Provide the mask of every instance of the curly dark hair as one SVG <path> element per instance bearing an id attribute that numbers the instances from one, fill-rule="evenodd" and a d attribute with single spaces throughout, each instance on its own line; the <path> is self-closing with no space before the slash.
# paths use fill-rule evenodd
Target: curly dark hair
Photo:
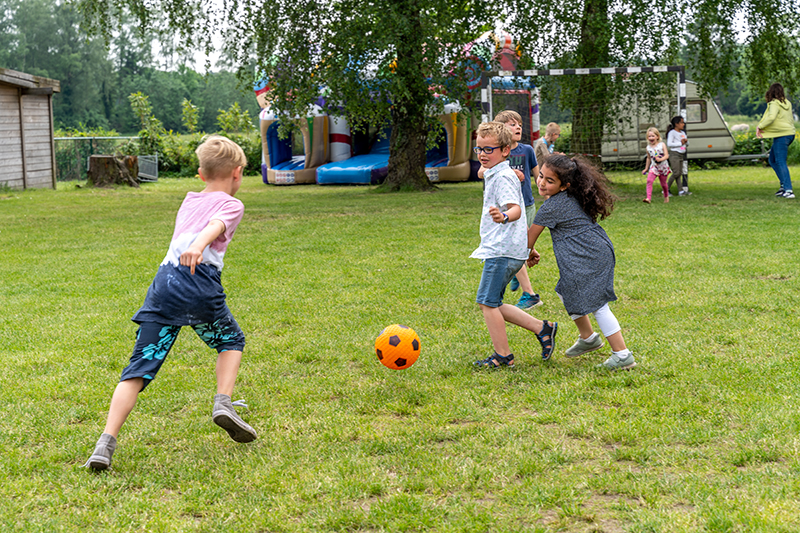
<path id="1" fill-rule="evenodd" d="M 583 158 L 577 157 L 571 158 L 565 155 L 557 154 L 551 154 L 543 165 L 552 170 L 561 182 L 562 186 L 567 186 L 566 193 L 576 199 L 583 210 L 594 222 L 607 218 L 612 212 L 616 198 L 609 190 L 608 180 L 602 172 Z"/>
<path id="2" fill-rule="evenodd" d="M 767 103 L 771 102 L 771 101 L 776 99 L 783 103 L 787 100 L 786 99 L 783 86 L 779 83 L 773 83 L 766 92 L 765 99 Z"/>

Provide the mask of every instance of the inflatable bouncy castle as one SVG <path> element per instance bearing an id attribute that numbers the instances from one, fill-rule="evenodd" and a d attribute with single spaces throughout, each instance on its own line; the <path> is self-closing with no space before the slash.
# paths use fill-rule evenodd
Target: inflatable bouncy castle
<path id="1" fill-rule="evenodd" d="M 299 143 L 294 143 L 294 134 L 282 139 L 279 134 L 280 120 L 270 109 L 267 95 L 270 87 L 266 81 L 258 81 L 254 87 L 258 103 L 262 109 L 259 114 L 260 130 L 262 145 L 262 179 L 264 183 L 280 185 L 316 183 L 316 169 L 327 161 L 350 158 L 349 129 L 345 120 L 330 117 L 322 112 L 320 105 L 325 103 L 320 99 L 311 107 L 307 116 L 290 119 L 297 122 L 302 140 L 302 153 L 297 153 Z"/>
<path id="2" fill-rule="evenodd" d="M 259 113 L 262 144 L 262 178 L 265 183 L 274 184 L 304 184 L 316 182 L 316 168 L 329 160 L 329 116 L 322 114 L 317 107 L 308 117 L 298 119 L 303 141 L 303 155 L 293 155 L 293 134 L 282 140 L 278 132 L 280 122 L 269 109 L 264 109 Z"/>
<path id="3" fill-rule="evenodd" d="M 444 132 L 436 146 L 428 150 L 425 170 L 430 182 L 451 181 L 467 181 L 471 176 L 472 133 L 477 126 L 478 120 L 471 115 L 466 117 L 459 113 L 461 107 L 457 104 L 446 104 L 445 113 L 437 116 Z"/>
<path id="4" fill-rule="evenodd" d="M 333 162 L 320 166 L 317 170 L 317 184 L 355 184 L 374 185 L 383 183 L 388 173 L 390 129 L 384 129 L 381 135 L 376 135 L 374 139 L 365 139 L 365 142 L 358 142 L 357 138 L 353 143 L 353 157 Z"/>
<path id="5" fill-rule="evenodd" d="M 383 183 L 388 173 L 390 128 L 376 135 L 376 125 L 370 125 L 369 132 L 352 131 L 346 119 L 322 112 L 332 110 L 326 94 L 311 105 L 306 117 L 279 117 L 270 110 L 268 81 L 259 81 L 253 86 L 261 109 L 259 116 L 262 145 L 262 180 L 269 184 L 360 184 L 373 185 Z M 477 178 L 478 161 L 472 151 L 475 141 L 474 135 L 481 118 L 491 120 L 477 109 L 473 112 L 465 112 L 460 103 L 445 104 L 444 112 L 437 117 L 442 131 L 435 146 L 427 150 L 425 172 L 431 182 L 464 181 Z M 519 53 L 510 34 L 500 31 L 486 33 L 464 47 L 462 69 L 452 72 L 453 76 L 466 76 L 471 95 L 462 104 L 470 108 L 481 102 L 474 94 L 480 90 L 482 73 L 488 70 L 515 70 Z M 502 109 L 515 109 L 523 118 L 523 142 L 532 144 L 539 135 L 538 118 L 534 87 L 530 83 L 496 77 L 491 80 L 495 114 Z M 296 121 L 295 133 L 284 140 L 278 135 L 281 121 Z"/>

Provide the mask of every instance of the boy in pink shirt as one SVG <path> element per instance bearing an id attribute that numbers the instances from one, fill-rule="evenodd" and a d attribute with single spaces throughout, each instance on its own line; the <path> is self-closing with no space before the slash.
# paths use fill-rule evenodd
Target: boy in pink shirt
<path id="1" fill-rule="evenodd" d="M 196 151 L 200 163 L 199 176 L 207 185 L 201 193 L 189 192 L 178 211 L 175 228 L 169 249 L 149 289 L 144 303 L 132 319 L 139 327 L 133 353 L 113 394 L 104 431 L 85 466 L 98 470 L 109 468 L 117 442 L 118 433 L 135 405 L 139 394 L 155 377 L 175 341 L 182 326 L 191 326 L 204 342 L 218 352 L 216 367 L 217 387 L 212 414 L 213 421 L 228 432 L 233 441 L 249 442 L 257 438 L 256 432 L 238 416 L 233 407 L 231 397 L 245 345 L 244 335 L 227 307 L 221 277 L 225 252 L 244 213 L 244 205 L 234 197 L 240 186 L 246 158 L 241 148 L 225 137 L 211 136 Z"/>

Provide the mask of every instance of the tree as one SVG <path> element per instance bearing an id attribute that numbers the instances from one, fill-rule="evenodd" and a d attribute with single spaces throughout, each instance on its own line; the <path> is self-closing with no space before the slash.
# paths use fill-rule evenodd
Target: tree
<path id="1" fill-rule="evenodd" d="M 619 67 L 666 64 L 684 64 L 706 94 L 716 94 L 741 75 L 753 94 L 763 94 L 771 81 L 779 81 L 800 94 L 800 48 L 797 29 L 800 25 L 800 2 L 793 0 L 631 0 L 611 3 L 607 0 L 566 0 L 562 2 L 536 2 L 530 0 L 514 5 L 509 27 L 523 45 L 521 64 L 534 68 Z M 613 117 L 609 107 L 626 91 L 631 92 L 633 83 L 623 83 L 620 77 L 589 81 L 586 75 L 562 80 L 561 95 L 572 101 L 573 117 L 573 148 L 580 152 L 600 153 L 600 140 L 595 129 L 581 129 L 580 124 L 591 114 Z M 735 67 L 738 60 L 744 65 L 741 71 Z M 643 84 L 634 90 L 649 90 Z"/>
<path id="2" fill-rule="evenodd" d="M 796 95 L 800 94 L 800 0 L 701 0 L 692 4 L 692 21 L 688 28 L 688 45 L 690 64 L 704 88 L 710 93 L 726 86 L 728 80 L 740 73 L 751 94 L 763 95 L 771 83 L 780 82 Z M 732 71 L 731 66 L 737 59 L 741 61 L 742 67 L 741 72 Z"/>
<path id="3" fill-rule="evenodd" d="M 61 82 L 61 92 L 54 95 L 54 121 L 61 126 L 75 127 L 81 124 L 91 127 L 108 127 L 108 121 L 99 102 L 106 101 L 113 86 L 113 69 L 102 41 L 96 38 L 88 39 L 80 31 L 81 16 L 72 5 L 52 0 L 0 0 L 0 66 L 26 72 L 32 74 L 57 79 Z"/>
<path id="4" fill-rule="evenodd" d="M 433 117 L 445 104 L 435 93 L 446 94 L 450 99 L 464 102 L 468 97 L 464 76 L 459 75 L 463 45 L 473 39 L 495 15 L 496 5 L 482 0 L 275 0 L 267 4 L 261 0 L 232 0 L 214 9 L 197 0 L 154 1 L 145 3 L 138 0 L 78 0 L 91 25 L 110 35 L 109 21 L 117 20 L 120 12 L 129 9 L 139 18 L 142 27 L 150 27 L 156 19 L 173 43 L 177 32 L 179 42 L 188 47 L 209 47 L 213 28 L 226 27 L 225 46 L 228 57 L 234 58 L 244 78 L 253 75 L 244 68 L 254 63 L 269 80 L 273 109 L 286 116 L 305 115 L 310 104 L 325 95 L 325 107 L 329 112 L 345 115 L 354 128 L 390 122 L 392 126 L 389 170 L 386 185 L 389 189 L 411 188 L 426 189 L 432 187 L 424 172 L 426 142 Z"/>

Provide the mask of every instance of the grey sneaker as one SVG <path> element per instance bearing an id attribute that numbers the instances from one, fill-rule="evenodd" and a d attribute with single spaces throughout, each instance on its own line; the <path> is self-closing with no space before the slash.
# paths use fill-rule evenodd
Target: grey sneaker
<path id="1" fill-rule="evenodd" d="M 568 357 L 576 357 L 584 354 L 588 352 L 596 350 L 602 347 L 604 343 L 600 335 L 596 333 L 593 336 L 585 340 L 580 337 L 577 340 L 572 346 L 565 351 L 565 355 Z"/>
<path id="2" fill-rule="evenodd" d="M 214 406 L 212 414 L 212 419 L 215 424 L 226 430 L 232 440 L 242 443 L 250 442 L 258 438 L 255 430 L 241 419 L 236 412 L 229 396 L 221 394 L 217 394 L 214 398 Z"/>
<path id="3" fill-rule="evenodd" d="M 109 434 L 103 432 L 97 443 L 93 453 L 83 466 L 96 470 L 104 470 L 109 468 L 117 442 L 116 438 Z"/>
<path id="4" fill-rule="evenodd" d="M 515 306 L 521 309 L 526 310 L 542 305 L 542 302 L 538 294 L 531 294 L 523 291 L 523 293 L 519 300 Z"/>
<path id="5" fill-rule="evenodd" d="M 633 355 L 629 350 L 628 353 L 621 357 L 617 353 L 613 353 L 605 362 L 597 366 L 597 368 L 603 368 L 611 371 L 620 370 L 629 370 L 636 365 Z"/>

